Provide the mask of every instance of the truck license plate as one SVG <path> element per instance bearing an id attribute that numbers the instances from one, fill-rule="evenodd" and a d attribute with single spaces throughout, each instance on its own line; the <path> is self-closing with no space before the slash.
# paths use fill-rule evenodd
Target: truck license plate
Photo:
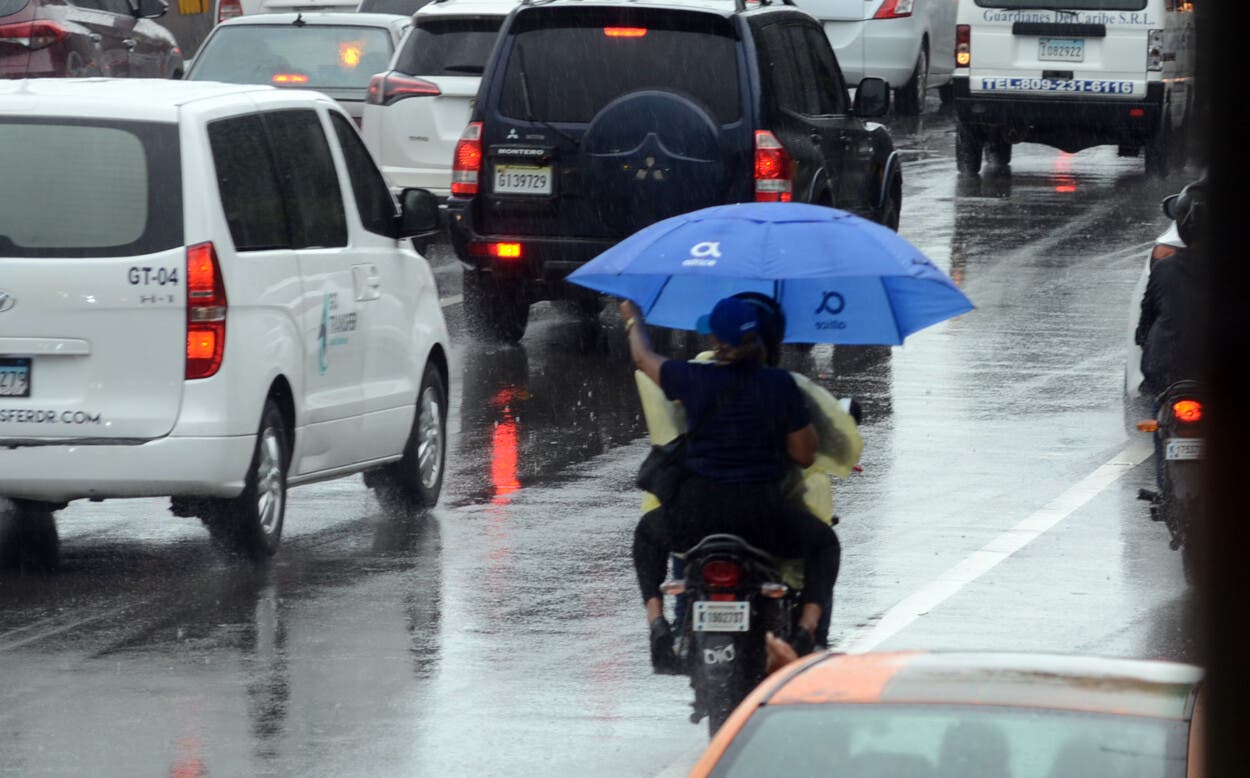
<path id="1" fill-rule="evenodd" d="M 1170 461 L 1177 460 L 1192 460 L 1201 459 L 1203 452 L 1203 438 L 1170 438 L 1166 440 L 1165 451 L 1165 459 Z"/>
<path id="2" fill-rule="evenodd" d="M 548 195 L 552 194 L 552 170 L 550 166 L 515 165 L 509 164 L 497 164 L 495 168 L 494 183 L 494 193 L 499 194 Z"/>
<path id="3" fill-rule="evenodd" d="M 750 603 L 745 601 L 737 602 L 720 602 L 698 601 L 694 603 L 694 614 L 693 627 L 694 631 L 709 632 L 745 632 L 749 630 L 750 623 L 749 608 Z"/>
<path id="4" fill-rule="evenodd" d="M 30 397 L 30 358 L 10 358 L 0 357 L 0 397 Z"/>
<path id="5" fill-rule="evenodd" d="M 1044 37 L 1039 39 L 1039 48 L 1038 59 L 1049 61 L 1067 61 L 1080 62 L 1084 60 L 1084 52 L 1085 40 L 1081 38 L 1050 38 Z"/>

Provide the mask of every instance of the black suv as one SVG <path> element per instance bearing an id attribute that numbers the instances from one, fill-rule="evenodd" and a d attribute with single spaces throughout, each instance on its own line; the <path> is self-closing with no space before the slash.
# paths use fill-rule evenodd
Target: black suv
<path id="1" fill-rule="evenodd" d="M 897 229 L 902 188 L 899 159 L 885 127 L 862 120 L 888 111 L 887 83 L 871 77 L 859 83 L 853 107 L 834 54 L 817 19 L 791 5 L 693 2 L 688 5 L 584 0 L 525 0 L 507 19 L 483 76 L 471 120 L 455 151 L 448 217 L 453 246 L 464 265 L 464 303 L 471 325 L 503 340 L 519 340 L 525 331 L 530 303 L 546 299 L 571 299 L 589 316 L 600 310 L 598 298 L 563 281 L 567 274 L 630 234 L 658 220 L 711 205 L 750 201 L 800 201 L 839 207 Z"/>

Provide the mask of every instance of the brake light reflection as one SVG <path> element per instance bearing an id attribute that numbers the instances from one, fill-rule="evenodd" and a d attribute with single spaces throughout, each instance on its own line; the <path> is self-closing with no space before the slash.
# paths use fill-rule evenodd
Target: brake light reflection
<path id="1" fill-rule="evenodd" d="M 491 405 L 501 409 L 501 419 L 495 424 L 491 438 L 491 481 L 494 492 L 492 503 L 496 505 L 503 505 L 511 502 L 510 495 L 520 489 L 520 483 L 517 475 L 519 446 L 519 425 L 512 408 L 511 401 L 518 396 L 515 388 L 507 387 L 500 390 L 491 401 Z"/>
<path id="2" fill-rule="evenodd" d="M 362 48 L 360 43 L 356 42 L 339 43 L 339 61 L 344 67 L 354 69 L 360 64 L 362 57 Z"/>
<path id="3" fill-rule="evenodd" d="M 1073 155 L 1066 152 L 1060 152 L 1055 162 L 1054 187 L 1055 193 L 1075 193 L 1077 189 L 1077 178 L 1071 174 Z"/>

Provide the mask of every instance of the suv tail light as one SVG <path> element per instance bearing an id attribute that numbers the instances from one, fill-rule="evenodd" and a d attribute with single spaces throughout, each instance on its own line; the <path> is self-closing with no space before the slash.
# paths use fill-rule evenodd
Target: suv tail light
<path id="1" fill-rule="evenodd" d="M 913 11 L 914 0 L 886 0 L 874 16 L 875 19 L 901 18 L 911 16 Z"/>
<path id="2" fill-rule="evenodd" d="M 43 20 L 37 20 L 28 22 L 0 25 L 0 41 L 21 45 L 33 50 L 50 46 L 64 39 L 69 35 L 68 31 L 55 22 Z"/>
<path id="3" fill-rule="evenodd" d="M 971 62 L 971 51 L 970 47 L 971 29 L 970 25 L 956 25 L 956 63 L 957 67 L 969 67 Z"/>
<path id="4" fill-rule="evenodd" d="M 373 105 L 390 105 L 405 98 L 421 96 L 441 96 L 441 91 L 437 85 L 425 80 L 394 72 L 389 72 L 372 76 L 369 83 L 365 103 Z"/>
<path id="5" fill-rule="evenodd" d="M 185 379 L 211 378 L 219 369 L 223 360 L 226 331 L 227 298 L 215 249 L 211 241 L 188 247 L 186 265 L 187 327 Z"/>
<path id="6" fill-rule="evenodd" d="M 770 131 L 758 129 L 755 133 L 755 155 L 754 159 L 755 199 L 761 202 L 789 202 L 792 198 L 792 159 L 784 147 Z"/>
<path id="7" fill-rule="evenodd" d="M 243 10 L 241 4 L 241 0 L 219 0 L 219 4 L 217 18 L 217 23 L 233 18 L 239 17 L 243 15 Z"/>
<path id="8" fill-rule="evenodd" d="M 477 195 L 479 187 L 479 176 L 482 165 L 482 150 L 481 143 L 483 122 L 471 122 L 464 130 L 455 148 L 453 161 L 451 191 L 452 195 L 463 196 Z"/>
<path id="9" fill-rule="evenodd" d="M 1196 423 L 1200 421 L 1203 415 L 1203 407 L 1202 403 L 1196 400 L 1188 399 L 1184 399 L 1173 402 L 1172 409 L 1173 415 L 1175 419 L 1182 423 L 1189 424 Z"/>

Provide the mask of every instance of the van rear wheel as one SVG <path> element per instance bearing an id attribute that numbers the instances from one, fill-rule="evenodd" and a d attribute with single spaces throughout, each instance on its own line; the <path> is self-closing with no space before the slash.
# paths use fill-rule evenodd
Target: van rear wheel
<path id="1" fill-rule="evenodd" d="M 963 175 L 978 175 L 981 171 L 984 140 L 972 130 L 961 123 L 957 126 L 956 141 L 956 159 L 958 172 Z"/>
<path id="2" fill-rule="evenodd" d="M 214 542 L 225 549 L 260 562 L 275 554 L 279 546 L 283 526 L 287 491 L 287 473 L 290 461 L 290 445 L 286 421 L 275 400 L 269 397 L 265 403 L 252 459 L 247 473 L 243 492 L 237 498 L 209 501 L 202 518 Z"/>
<path id="3" fill-rule="evenodd" d="M 1160 128 L 1145 146 L 1145 171 L 1148 176 L 1164 178 L 1170 174 L 1175 153 L 1172 148 L 1173 134 L 1171 128 L 1170 116 L 1165 115 Z"/>

